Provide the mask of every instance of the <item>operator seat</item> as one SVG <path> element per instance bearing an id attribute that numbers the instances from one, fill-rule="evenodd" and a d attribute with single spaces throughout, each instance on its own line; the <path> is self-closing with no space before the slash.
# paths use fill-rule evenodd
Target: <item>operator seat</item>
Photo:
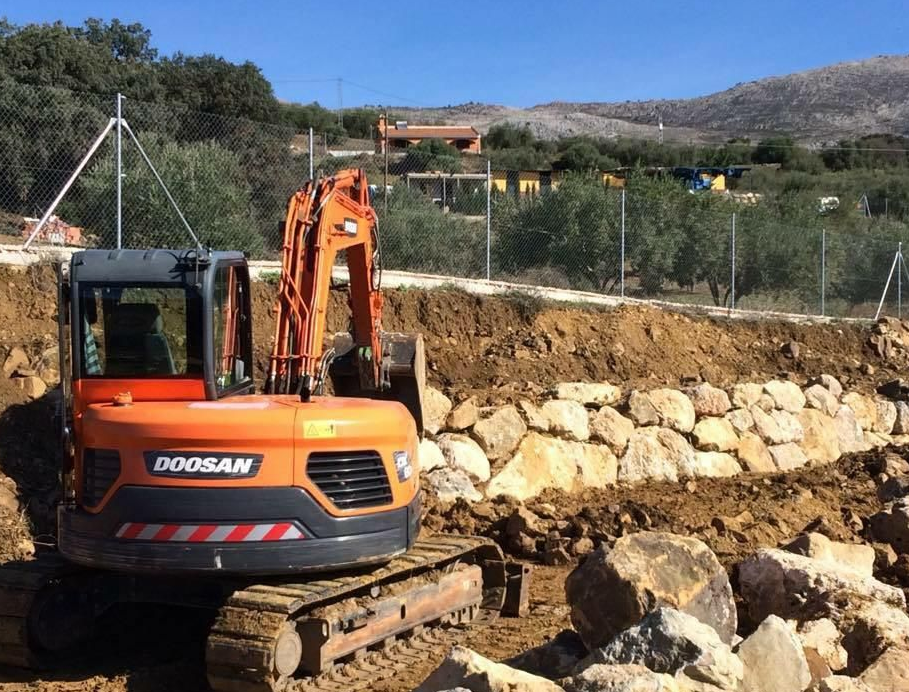
<path id="1" fill-rule="evenodd" d="M 149 303 L 121 303 L 112 309 L 109 316 L 105 375 L 126 377 L 138 375 L 175 375 L 176 370 L 170 347 L 163 329 L 163 320 L 157 305 Z"/>

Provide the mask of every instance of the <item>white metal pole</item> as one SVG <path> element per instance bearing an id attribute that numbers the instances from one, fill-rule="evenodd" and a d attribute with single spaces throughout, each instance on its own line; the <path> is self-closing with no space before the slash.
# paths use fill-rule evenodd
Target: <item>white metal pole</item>
<path id="1" fill-rule="evenodd" d="M 116 186 L 117 222 L 116 232 L 117 234 L 117 248 L 122 249 L 122 99 L 122 95 L 118 92 L 116 101 L 117 105 L 116 155 L 116 178 L 117 176 Z"/>
<path id="2" fill-rule="evenodd" d="M 879 303 L 875 316 L 875 321 L 879 318 L 893 275 L 895 269 L 900 258 L 899 251 L 895 256 Z"/>
<path id="3" fill-rule="evenodd" d="M 821 246 L 821 296 L 820 313 L 822 317 L 825 316 L 826 265 L 826 229 L 822 229 Z"/>
<path id="4" fill-rule="evenodd" d="M 486 179 L 487 195 L 486 224 L 486 278 L 488 282 L 491 277 L 491 161 L 487 158 L 487 175 Z"/>
<path id="5" fill-rule="evenodd" d="M 621 298 L 625 298 L 625 234 L 626 212 L 626 191 L 623 187 L 621 194 L 621 221 L 620 244 L 620 294 Z"/>
<path id="6" fill-rule="evenodd" d="M 731 271 L 730 300 L 730 310 L 735 310 L 735 287 L 736 269 L 735 265 L 736 259 L 736 215 L 734 211 L 732 214 L 731 237 Z"/>
<path id="7" fill-rule="evenodd" d="M 898 303 L 898 319 L 901 319 L 901 296 L 902 274 L 898 269 L 897 271 L 897 281 Z M 901 264 L 902 262 L 902 253 L 901 249 L 903 243 L 899 242 L 898 247 L 898 257 Z"/>
<path id="8" fill-rule="evenodd" d="M 22 249 L 28 249 L 30 245 L 47 222 L 64 196 L 113 127 L 116 121 L 116 118 L 110 118 L 107 125 L 95 141 L 48 208 L 24 244 Z"/>
<path id="9" fill-rule="evenodd" d="M 309 179 L 313 181 L 314 173 L 314 137 L 313 128 L 310 126 L 308 135 L 309 137 Z"/>

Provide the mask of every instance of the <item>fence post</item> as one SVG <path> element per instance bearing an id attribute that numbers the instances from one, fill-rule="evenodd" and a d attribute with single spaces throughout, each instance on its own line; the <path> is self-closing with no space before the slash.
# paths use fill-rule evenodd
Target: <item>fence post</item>
<path id="1" fill-rule="evenodd" d="M 117 248 L 122 250 L 122 98 L 122 94 L 117 93 L 116 99 L 117 113 L 116 144 L 116 202 L 117 208 L 116 212 L 117 218 L 116 224 L 117 242 Z"/>
<path id="2" fill-rule="evenodd" d="M 735 309 L 735 288 L 736 268 L 735 264 L 736 260 L 736 215 L 734 211 L 732 214 L 731 227 L 731 273 L 730 296 L 730 305 L 729 310 L 731 311 Z"/>
<path id="3" fill-rule="evenodd" d="M 626 190 L 622 187 L 621 198 L 621 221 L 620 244 L 620 297 L 625 298 L 625 227 L 626 205 Z"/>
<path id="4" fill-rule="evenodd" d="M 826 277 L 826 229 L 823 227 L 821 238 L 821 279 L 820 302 L 820 315 L 825 317 L 825 299 Z"/>
<path id="5" fill-rule="evenodd" d="M 314 177 L 314 137 L 313 128 L 309 127 L 308 135 L 309 153 L 309 180 L 312 181 Z"/>
<path id="6" fill-rule="evenodd" d="M 902 266 L 897 266 L 897 281 L 898 303 L 898 319 L 901 319 L 901 279 L 902 273 L 900 270 Z M 902 242 L 899 242 L 898 247 L 898 256 L 899 264 L 902 265 Z"/>
<path id="7" fill-rule="evenodd" d="M 491 161 L 487 158 L 486 186 L 487 190 L 486 227 L 486 278 L 488 282 L 491 277 Z"/>

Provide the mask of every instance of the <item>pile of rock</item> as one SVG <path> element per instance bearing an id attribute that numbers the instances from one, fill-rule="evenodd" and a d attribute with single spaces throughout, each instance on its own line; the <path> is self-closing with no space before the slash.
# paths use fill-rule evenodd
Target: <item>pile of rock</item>
<path id="1" fill-rule="evenodd" d="M 784 549 L 762 550 L 737 565 L 738 595 L 748 622 L 739 624 L 734 593 L 727 574 L 708 547 L 696 539 L 669 534 L 644 532 L 621 538 L 611 549 L 600 547 L 567 578 L 566 589 L 574 630 L 503 665 L 459 646 L 417 690 L 428 692 L 458 688 L 479 692 L 515 690 L 558 692 L 633 692 L 649 690 L 668 692 L 895 692 L 909 689 L 909 618 L 902 592 L 873 578 L 874 550 L 870 547 L 835 543 L 816 534 L 800 536 Z M 571 647 L 572 637 L 581 643 Z"/>
<path id="2" fill-rule="evenodd" d="M 462 498 L 472 502 L 501 495 L 524 501 L 550 488 L 567 491 L 605 487 L 619 482 L 731 476 L 744 472 L 788 471 L 810 463 L 827 464 L 847 453 L 909 441 L 909 403 L 844 391 L 834 377 L 822 374 L 802 387 L 788 380 L 738 384 L 726 391 L 705 383 L 683 390 L 664 388 L 627 394 L 609 383 L 562 382 L 552 389 L 550 398 L 540 404 L 524 400 L 515 405 L 480 407 L 472 397 L 455 406 L 441 391 L 429 389 L 425 403 L 427 432 L 435 438 L 424 440 L 419 453 L 429 487 L 443 502 Z"/>
<path id="3" fill-rule="evenodd" d="M 59 382 L 59 372 L 57 368 L 58 348 L 52 346 L 35 359 L 31 359 L 22 347 L 13 347 L 8 352 L 2 366 L 2 377 L 10 378 L 13 383 L 23 390 L 29 399 L 38 399 L 46 393 L 48 388 L 56 386 Z"/>

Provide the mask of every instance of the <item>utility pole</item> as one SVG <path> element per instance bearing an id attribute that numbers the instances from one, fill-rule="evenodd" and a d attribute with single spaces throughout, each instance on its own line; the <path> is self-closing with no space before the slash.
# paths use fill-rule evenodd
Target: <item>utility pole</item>
<path id="1" fill-rule="evenodd" d="M 384 178 L 383 201 L 383 214 L 387 215 L 388 181 L 388 166 L 389 162 L 388 145 L 388 114 L 386 109 L 383 118 L 384 122 L 383 137 L 384 165 Z"/>

